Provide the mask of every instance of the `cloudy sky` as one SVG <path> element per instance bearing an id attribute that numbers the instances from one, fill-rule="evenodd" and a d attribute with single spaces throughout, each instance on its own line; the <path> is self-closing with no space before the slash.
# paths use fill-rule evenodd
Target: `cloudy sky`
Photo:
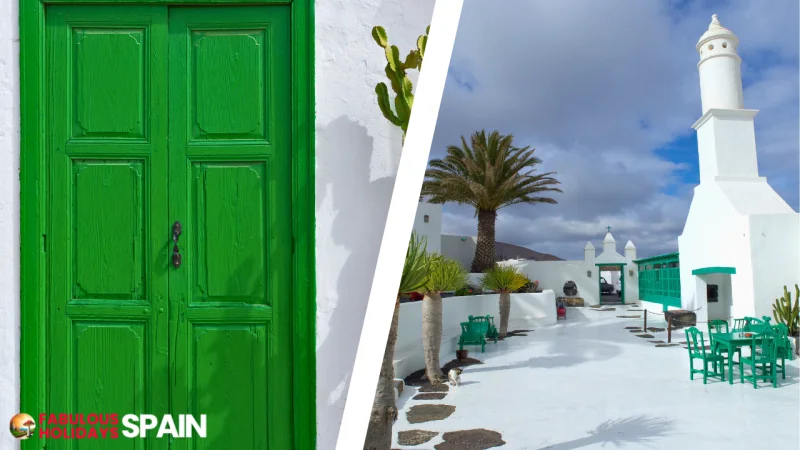
<path id="1" fill-rule="evenodd" d="M 570 259 L 581 258 L 586 240 L 599 247 L 606 227 L 612 225 L 620 253 L 627 240 L 635 242 L 639 258 L 675 250 L 698 177 L 696 137 L 691 125 L 702 115 L 695 45 L 716 12 L 722 24 L 736 33 L 740 41 L 745 107 L 760 110 L 755 120 L 760 173 L 796 211 L 799 203 L 798 72 L 798 0 L 771 0 L 767 8 L 763 0 L 602 0 L 527 0 L 501 1 L 465 0 L 430 158 L 442 157 L 448 144 L 458 144 L 461 136 L 483 128 L 513 134 L 516 146 L 532 146 L 543 160 L 542 171 L 557 171 L 564 194 L 556 194 L 559 205 L 518 205 L 500 210 L 496 239 Z M 444 206 L 443 233 L 476 235 L 477 223 L 472 209 L 449 204 Z"/>

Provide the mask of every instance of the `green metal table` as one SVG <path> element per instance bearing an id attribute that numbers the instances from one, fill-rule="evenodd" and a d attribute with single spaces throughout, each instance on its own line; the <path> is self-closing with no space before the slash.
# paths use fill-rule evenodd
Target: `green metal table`
<path id="1" fill-rule="evenodd" d="M 717 349 L 720 347 L 727 348 L 729 357 L 728 358 L 729 383 L 733 385 L 733 354 L 737 348 L 748 347 L 751 345 L 753 336 L 758 336 L 760 333 L 753 331 L 749 331 L 745 332 L 721 333 L 713 333 L 713 346 L 711 349 L 713 353 L 718 353 Z M 745 336 L 745 334 L 751 334 L 751 336 Z"/>

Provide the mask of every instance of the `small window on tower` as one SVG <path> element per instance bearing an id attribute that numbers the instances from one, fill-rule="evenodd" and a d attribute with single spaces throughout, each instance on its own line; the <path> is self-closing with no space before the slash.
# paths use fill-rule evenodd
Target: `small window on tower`
<path id="1" fill-rule="evenodd" d="M 708 49 L 709 50 L 713 50 L 714 46 L 713 44 L 709 44 Z"/>
<path id="2" fill-rule="evenodd" d="M 424 215 L 424 222 L 427 223 L 429 222 L 429 217 L 428 215 Z"/>
<path id="3" fill-rule="evenodd" d="M 727 42 L 723 42 L 722 46 L 723 48 L 727 48 Z"/>

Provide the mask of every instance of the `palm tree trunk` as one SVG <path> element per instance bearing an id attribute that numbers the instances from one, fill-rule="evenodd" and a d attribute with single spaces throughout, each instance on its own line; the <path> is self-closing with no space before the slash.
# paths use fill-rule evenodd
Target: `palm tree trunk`
<path id="1" fill-rule="evenodd" d="M 392 433 L 392 426 L 397 417 L 397 410 L 395 402 L 394 369 L 393 365 L 395 346 L 397 339 L 399 319 L 399 300 L 397 298 L 390 328 L 371 414 L 363 450 L 387 450 L 391 449 Z"/>
<path id="2" fill-rule="evenodd" d="M 498 330 L 500 338 L 505 338 L 507 334 L 508 329 L 508 325 L 510 313 L 510 292 L 501 292 L 499 298 L 500 322 L 499 330 Z"/>
<path id="3" fill-rule="evenodd" d="M 478 210 L 478 230 L 477 243 L 475 255 L 471 268 L 471 273 L 481 273 L 490 268 L 496 263 L 495 236 L 495 227 L 497 212 L 492 210 Z"/>
<path id="4" fill-rule="evenodd" d="M 442 338 L 442 301 L 440 293 L 436 292 L 429 292 L 424 296 L 422 307 L 422 322 L 423 344 L 424 353 L 426 368 L 426 375 L 431 384 L 436 384 L 442 382 L 445 378 L 440 366 L 439 356 Z"/>

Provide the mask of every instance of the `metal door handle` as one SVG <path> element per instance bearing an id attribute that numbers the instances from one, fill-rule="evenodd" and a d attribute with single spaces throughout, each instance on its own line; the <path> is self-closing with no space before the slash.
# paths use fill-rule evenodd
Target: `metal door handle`
<path id="1" fill-rule="evenodd" d="M 175 268 L 179 268 L 182 262 L 182 258 L 178 244 L 178 241 L 182 231 L 181 222 L 177 221 L 173 224 L 172 231 L 174 245 L 172 253 L 172 263 Z"/>

